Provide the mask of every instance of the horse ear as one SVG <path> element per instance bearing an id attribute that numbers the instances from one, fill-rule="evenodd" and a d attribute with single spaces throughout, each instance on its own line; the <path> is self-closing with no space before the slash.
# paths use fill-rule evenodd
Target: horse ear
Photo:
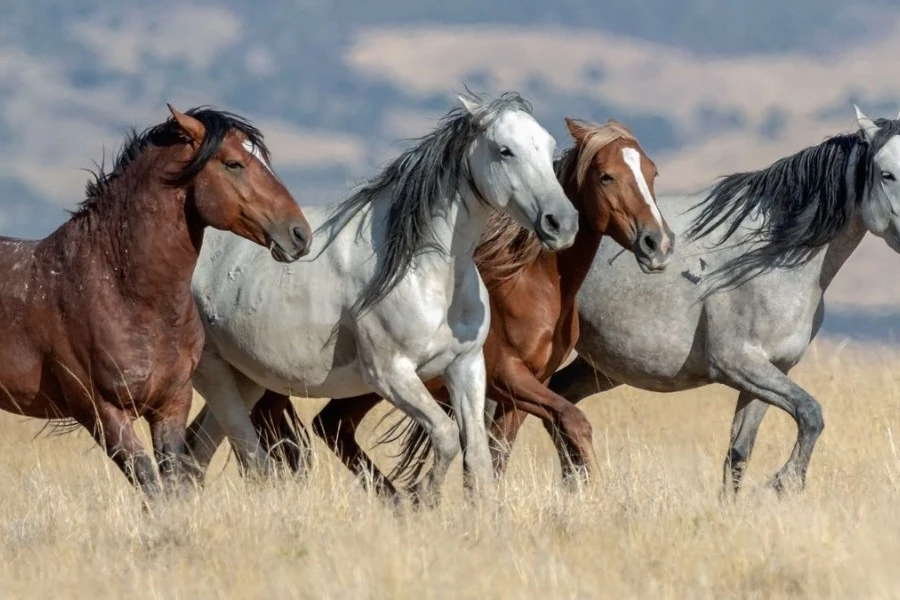
<path id="1" fill-rule="evenodd" d="M 854 107 L 858 124 L 860 128 L 869 142 L 873 142 L 872 141 L 879 128 L 871 119 L 864 115 L 857 105 L 854 104 Z"/>
<path id="2" fill-rule="evenodd" d="M 473 114 L 477 111 L 480 106 L 478 102 L 474 100 L 458 94 L 457 98 L 468 113 Z"/>
<path id="3" fill-rule="evenodd" d="M 565 122 L 568 130 L 577 143 L 582 143 L 587 139 L 589 132 L 588 128 L 576 120 L 566 117 Z"/>
<path id="4" fill-rule="evenodd" d="M 167 102 L 167 107 L 175 120 L 181 128 L 194 143 L 199 146 L 205 137 L 205 127 L 200 121 L 193 117 L 180 112 Z"/>

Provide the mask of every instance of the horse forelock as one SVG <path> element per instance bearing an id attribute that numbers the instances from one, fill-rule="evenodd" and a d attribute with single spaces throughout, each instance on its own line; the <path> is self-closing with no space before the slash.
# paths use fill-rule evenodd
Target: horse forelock
<path id="1" fill-rule="evenodd" d="M 580 122 L 588 131 L 587 135 L 580 147 L 574 147 L 567 152 L 576 152 L 577 160 L 575 172 L 577 185 L 579 189 L 583 187 L 590 169 L 598 153 L 611 143 L 617 140 L 637 141 L 633 133 L 624 125 L 611 119 L 604 125 L 586 122 Z"/>

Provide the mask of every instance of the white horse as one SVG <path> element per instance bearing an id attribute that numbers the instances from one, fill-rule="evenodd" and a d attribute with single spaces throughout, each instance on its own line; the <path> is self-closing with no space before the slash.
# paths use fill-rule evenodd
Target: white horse
<path id="1" fill-rule="evenodd" d="M 484 422 L 485 370 L 482 351 L 490 319 L 487 293 L 473 262 L 473 253 L 491 210 L 507 211 L 521 224 L 534 230 L 547 248 L 558 250 L 571 246 L 578 228 L 578 215 L 559 184 L 553 170 L 554 140 L 532 116 L 530 107 L 518 94 L 508 93 L 488 102 L 460 97 L 462 104 L 446 115 L 437 127 L 336 208 L 314 207 L 304 212 L 317 231 L 309 259 L 282 268 L 261 248 L 235 236 L 207 234 L 193 281 L 194 294 L 206 327 L 205 348 L 193 382 L 211 409 L 187 442 L 202 469 L 206 467 L 225 433 L 247 466 L 261 471 L 268 461 L 247 413 L 267 388 L 288 395 L 340 398 L 376 391 L 421 424 L 434 440 L 435 458 L 431 472 L 417 492 L 433 499 L 462 443 L 467 482 L 483 493 L 494 484 Z M 442 411 L 421 381 L 440 376 L 445 380 L 457 418 L 456 424 Z"/>

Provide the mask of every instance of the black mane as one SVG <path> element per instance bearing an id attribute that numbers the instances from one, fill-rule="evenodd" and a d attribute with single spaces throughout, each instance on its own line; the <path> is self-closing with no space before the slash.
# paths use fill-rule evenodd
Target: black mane
<path id="1" fill-rule="evenodd" d="M 889 139 L 900 132 L 900 121 L 880 119 L 875 123 L 880 127 L 871 145 L 861 132 L 829 138 L 820 145 L 807 148 L 791 156 L 780 159 L 765 169 L 729 175 L 720 180 L 696 207 L 704 207 L 685 235 L 690 239 L 702 238 L 726 223 L 729 227 L 715 245 L 720 246 L 733 235 L 748 216 L 757 212 L 764 220 L 759 231 L 753 234 L 753 241 L 760 242 L 755 248 L 719 267 L 711 275 L 728 276 L 730 285 L 737 285 L 757 275 L 775 268 L 794 269 L 808 262 L 818 250 L 835 238 L 848 224 L 863 195 L 871 174 L 871 159 Z"/>
<path id="2" fill-rule="evenodd" d="M 85 215 L 102 204 L 103 200 L 110 196 L 110 184 L 124 176 L 128 168 L 143 152 L 150 145 L 164 147 L 185 142 L 184 134 L 174 118 L 170 117 L 163 123 L 150 127 L 139 133 L 133 129 L 128 134 L 125 142 L 116 157 L 112 171 L 105 173 L 102 163 L 86 186 L 86 199 L 79 204 L 78 210 L 74 212 L 75 216 Z M 236 129 L 244 133 L 252 143 L 258 147 L 268 162 L 269 152 L 263 141 L 263 137 L 260 131 L 244 118 L 232 113 L 202 106 L 189 109 L 185 114 L 193 117 L 203 124 L 206 131 L 204 139 L 195 156 L 177 172 L 162 179 L 165 184 L 175 187 L 184 186 L 201 171 L 216 152 L 230 131 Z"/>

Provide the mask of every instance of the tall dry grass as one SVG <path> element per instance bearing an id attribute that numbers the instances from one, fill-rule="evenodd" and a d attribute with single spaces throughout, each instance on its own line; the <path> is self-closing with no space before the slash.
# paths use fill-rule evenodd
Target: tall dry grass
<path id="1" fill-rule="evenodd" d="M 900 371 L 900 351 L 823 343 L 816 345 L 794 375 L 824 406 L 826 427 L 813 461 L 806 493 L 780 501 L 763 484 L 789 454 L 796 430 L 788 418 L 772 410 L 764 423 L 743 494 L 735 503 L 720 503 L 717 495 L 735 393 L 718 386 L 664 396 L 625 388 L 586 401 L 602 471 L 595 485 L 574 494 L 560 491 L 555 455 L 541 427 L 530 420 L 523 431 L 496 508 L 479 508 L 464 501 L 458 463 L 450 474 L 444 503 L 437 509 L 397 515 L 361 490 L 320 445 L 311 479 L 304 483 L 285 478 L 260 484 L 242 480 L 221 450 L 205 488 L 196 495 L 143 510 L 137 494 L 84 434 L 31 440 L 40 425 L 5 414 L 0 465 L 0 597 L 301 598 L 766 598 L 793 597 L 900 598 L 900 456 Z M 306 400 L 303 414 L 311 416 L 321 403 Z"/>

